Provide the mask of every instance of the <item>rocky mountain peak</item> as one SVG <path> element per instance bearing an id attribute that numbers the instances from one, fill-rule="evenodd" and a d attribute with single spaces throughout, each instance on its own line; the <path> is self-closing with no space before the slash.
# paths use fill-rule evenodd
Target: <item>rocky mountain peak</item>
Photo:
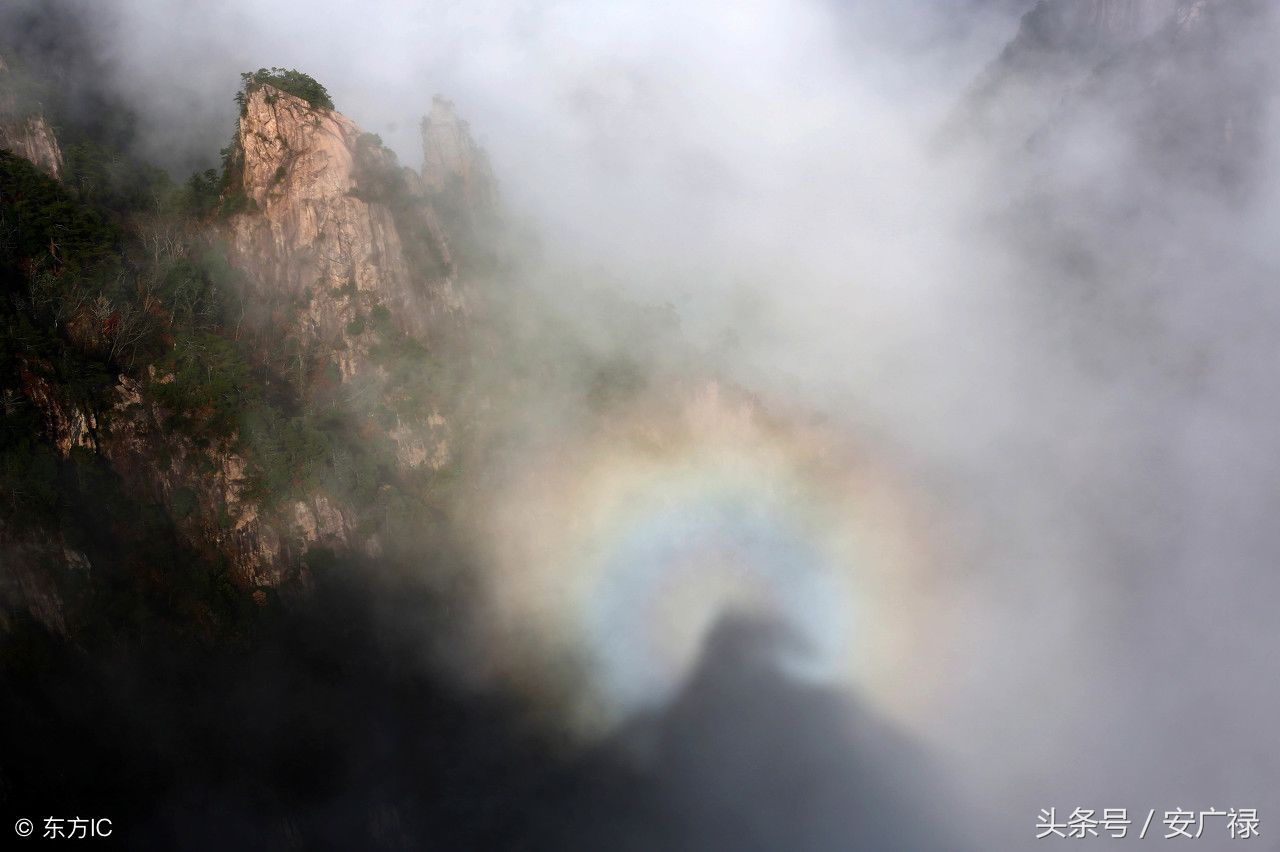
<path id="1" fill-rule="evenodd" d="M 347 194 L 355 187 L 355 140 L 360 133 L 354 122 L 337 112 L 315 108 L 301 98 L 268 85 L 261 85 L 247 95 L 237 133 L 237 142 L 243 158 L 239 181 L 244 192 L 264 212 L 279 204 L 303 199 L 328 200 Z"/>
<path id="2" fill-rule="evenodd" d="M 401 333 L 427 337 L 439 322 L 461 311 L 461 299 L 455 287 L 451 248 L 417 175 L 397 164 L 394 154 L 342 114 L 270 85 L 253 85 L 246 91 L 229 166 L 233 196 L 226 201 L 243 209 L 230 220 L 230 240 L 239 265 L 248 272 L 260 295 L 270 303 L 293 302 L 293 331 L 302 342 L 331 352 L 345 379 L 364 370 L 372 337 L 371 313 L 391 317 Z"/>

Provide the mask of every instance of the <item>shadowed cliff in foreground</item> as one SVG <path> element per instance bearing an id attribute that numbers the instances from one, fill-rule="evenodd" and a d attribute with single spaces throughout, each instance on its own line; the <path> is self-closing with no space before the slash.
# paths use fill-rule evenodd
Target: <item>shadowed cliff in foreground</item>
<path id="1" fill-rule="evenodd" d="M 726 620 L 710 637 L 701 664 L 672 705 L 618 733 L 610 742 L 584 749 L 564 745 L 530 725 L 527 705 L 497 695 L 465 693 L 420 664 L 420 630 L 390 626 L 444 615 L 436 601 L 408 587 L 371 586 L 341 571 L 321 572 L 312 606 L 260 626 L 249 648 L 155 649 L 86 658 L 70 649 L 49 655 L 38 669 L 7 680 L 0 695 L 7 806 L 14 814 L 74 813 L 112 818 L 117 841 L 131 849 L 578 849 L 963 849 L 958 829 L 921 755 L 899 732 L 831 692 L 789 680 L 771 662 L 776 636 L 758 624 Z"/>

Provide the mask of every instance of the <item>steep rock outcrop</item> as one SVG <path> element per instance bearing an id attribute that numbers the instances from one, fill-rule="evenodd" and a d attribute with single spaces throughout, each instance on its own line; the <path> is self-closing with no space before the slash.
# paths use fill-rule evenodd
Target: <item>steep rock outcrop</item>
<path id="1" fill-rule="evenodd" d="M 394 155 L 346 117 L 264 84 L 248 91 L 236 138 L 240 190 L 253 208 L 232 218 L 228 229 L 236 262 L 247 274 L 262 302 L 283 307 L 293 331 L 306 346 L 330 351 L 345 380 L 369 369 L 368 316 L 376 309 L 384 309 L 402 332 L 425 339 L 458 321 L 465 304 L 455 281 L 452 254 L 437 213 L 425 200 L 417 175 L 396 165 Z"/>
<path id="2" fill-rule="evenodd" d="M 26 103 L 16 90 L 17 84 L 6 62 L 0 56 L 0 149 L 7 149 L 30 161 L 54 177 L 59 177 L 62 167 L 62 154 L 55 135 L 47 120 L 35 104 Z"/>
<path id="3" fill-rule="evenodd" d="M 433 192 L 455 197 L 464 204 L 474 216 L 492 216 L 496 214 L 497 202 L 497 187 L 486 153 L 472 138 L 468 124 L 457 116 L 453 102 L 437 94 L 433 99 L 431 113 L 422 121 L 423 159 L 422 177 L 428 189 Z"/>
<path id="4" fill-rule="evenodd" d="M 225 316 L 226 327 L 180 338 L 197 350 L 217 334 L 254 370 L 256 412 L 218 429 L 206 429 L 209 402 L 162 358 L 143 369 L 108 369 L 91 393 L 70 384 L 43 352 L 19 353 L 3 401 L 27 411 L 53 484 L 83 468 L 110 485 L 101 500 L 111 516 L 100 519 L 124 545 L 106 548 L 59 530 L 56 509 L 0 528 L 0 631 L 9 630 L 14 616 L 54 633 L 71 632 L 90 585 L 79 579 L 115 569 L 159 588 L 182 582 L 228 583 L 262 603 L 270 590 L 306 576 L 307 554 L 317 548 L 356 555 L 380 552 L 384 500 L 420 499 L 435 473 L 453 464 L 455 451 L 448 399 L 451 359 L 463 361 L 459 344 L 469 308 L 434 193 L 415 171 L 399 167 L 393 154 L 343 115 L 271 86 L 249 85 L 232 150 L 217 229 L 243 279 L 227 278 L 243 317 Z M 357 475 L 351 442 L 365 455 Z M 177 348 L 179 336 L 158 341 Z M 315 465 L 301 476 L 293 466 Z M 308 369 L 289 372 L 305 358 Z M 172 330 L 152 303 L 164 330 Z"/>
<path id="5" fill-rule="evenodd" d="M 429 352 L 446 350 L 463 331 L 469 301 L 457 278 L 453 248 L 428 186 L 412 169 L 402 168 L 375 135 L 363 133 L 349 118 L 267 85 L 249 86 L 237 131 L 234 190 L 243 192 L 248 209 L 231 217 L 228 227 L 234 262 L 249 276 L 255 302 L 265 306 L 282 338 L 293 338 L 300 352 L 332 361 L 343 383 L 359 382 L 363 398 L 406 396 L 388 388 L 397 360 L 385 352 L 398 346 Z M 414 411 L 399 410 L 384 430 L 402 468 L 441 468 L 449 464 L 450 426 L 434 401 L 409 393 L 425 405 Z"/>
<path id="6" fill-rule="evenodd" d="M 498 191 L 486 152 L 473 140 L 467 123 L 459 118 L 452 101 L 438 95 L 433 98 L 432 109 L 421 125 L 423 152 L 422 180 L 448 225 L 451 238 L 465 249 L 471 250 L 493 231 L 498 219 Z"/>

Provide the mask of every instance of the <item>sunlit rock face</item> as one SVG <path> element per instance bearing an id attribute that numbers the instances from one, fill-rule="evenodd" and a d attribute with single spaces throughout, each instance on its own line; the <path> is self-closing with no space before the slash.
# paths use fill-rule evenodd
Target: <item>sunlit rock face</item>
<path id="1" fill-rule="evenodd" d="M 0 57 L 0 149 L 6 149 L 30 161 L 54 177 L 59 177 L 62 166 L 62 154 L 56 138 L 47 120 L 41 113 L 21 104 L 13 88 L 13 82 L 10 70 L 2 57 Z"/>
<path id="2" fill-rule="evenodd" d="M 383 392 L 388 369 L 385 353 L 393 336 L 429 351 L 438 351 L 463 332 L 468 309 L 465 289 L 458 282 L 450 239 L 424 181 L 411 169 L 399 167 L 394 154 L 346 117 L 264 84 L 248 91 L 237 131 L 239 186 L 247 200 L 244 210 L 231 217 L 227 230 L 234 263 L 247 274 L 253 295 L 283 339 L 291 339 L 302 353 L 330 360 L 343 383 L 359 382 L 369 397 Z M 387 431 L 402 468 L 441 468 L 450 463 L 450 425 L 434 408 L 398 419 Z"/>
<path id="3" fill-rule="evenodd" d="M 263 84 L 248 94 L 235 141 L 242 155 L 241 186 L 252 206 L 232 219 L 229 230 L 235 257 L 262 295 L 292 317 L 295 332 L 304 343 L 330 348 L 345 380 L 368 368 L 371 312 L 385 310 L 400 331 L 424 337 L 461 314 L 463 303 L 455 284 L 451 251 L 435 210 L 426 202 L 417 176 L 396 164 L 394 155 L 344 116 Z"/>

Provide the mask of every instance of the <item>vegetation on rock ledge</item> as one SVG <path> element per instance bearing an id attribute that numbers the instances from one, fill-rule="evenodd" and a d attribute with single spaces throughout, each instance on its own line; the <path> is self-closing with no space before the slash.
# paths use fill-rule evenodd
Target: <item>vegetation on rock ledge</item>
<path id="1" fill-rule="evenodd" d="M 295 69 L 287 69 L 275 67 L 270 69 L 262 68 L 254 72 L 241 73 L 242 85 L 241 92 L 237 94 L 237 101 L 243 111 L 247 95 L 260 86 L 268 85 L 302 99 L 315 108 L 334 109 L 333 102 L 324 86 L 310 76 Z"/>

